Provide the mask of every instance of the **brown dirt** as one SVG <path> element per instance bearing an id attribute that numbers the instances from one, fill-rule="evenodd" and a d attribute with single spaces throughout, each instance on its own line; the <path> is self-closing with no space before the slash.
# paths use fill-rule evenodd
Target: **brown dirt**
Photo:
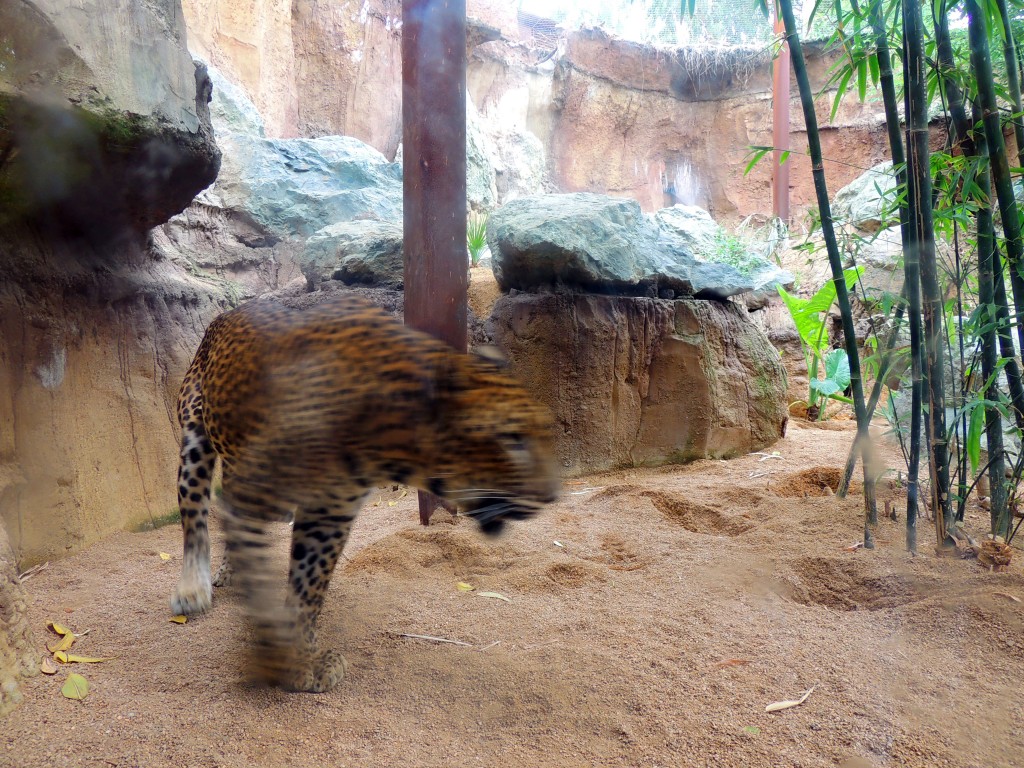
<path id="1" fill-rule="evenodd" d="M 361 518 L 324 610 L 322 637 L 344 650 L 351 664 L 348 678 L 331 694 L 312 695 L 253 688 L 242 684 L 246 631 L 236 590 L 217 591 L 213 613 L 180 626 L 168 622 L 168 598 L 181 566 L 177 527 L 116 535 L 48 568 L 27 582 L 41 652 L 48 619 L 89 631 L 74 650 L 117 659 L 83 669 L 93 688 L 84 703 L 64 700 L 58 691 L 68 670 L 27 681 L 25 702 L 0 728 L 0 765 L 13 768 L 80 766 L 623 766 L 1013 766 L 1023 755 L 1024 606 L 1005 596 L 1024 597 L 1023 555 L 1004 573 L 986 573 L 976 562 L 940 559 L 930 554 L 931 526 L 921 520 L 922 555 L 911 559 L 902 549 L 902 524 L 880 523 L 876 551 L 846 551 L 860 536 L 859 495 L 841 501 L 827 493 L 853 437 L 853 425 L 823 430 L 793 422 L 775 460 L 758 455 L 668 468 L 618 471 L 567 483 L 565 497 L 534 522 L 515 524 L 497 541 L 482 538 L 468 521 L 439 513 L 430 529 L 417 526 L 413 495 L 382 489 Z M 813 685 L 817 688 L 800 708 L 765 714 L 767 703 L 794 698 Z M 509 596 L 509 603 L 457 591 L 459 580 Z M 400 633 L 431 635 L 472 643 L 466 647 L 401 637 Z M 976 529 L 985 526 L 985 514 L 973 509 L 968 522 Z M 879 496 L 898 500 L 901 489 L 884 485 Z"/>

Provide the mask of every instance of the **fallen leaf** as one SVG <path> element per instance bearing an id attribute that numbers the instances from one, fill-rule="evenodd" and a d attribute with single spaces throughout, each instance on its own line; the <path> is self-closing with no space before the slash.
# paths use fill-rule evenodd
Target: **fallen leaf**
<path id="1" fill-rule="evenodd" d="M 115 657 L 89 657 L 72 654 L 68 654 L 62 651 L 54 652 L 54 658 L 59 662 L 64 664 L 71 663 L 98 663 L 112 660 Z"/>
<path id="2" fill-rule="evenodd" d="M 408 490 L 406 489 L 402 491 L 399 497 L 399 499 L 406 497 L 408 494 Z"/>
<path id="3" fill-rule="evenodd" d="M 559 541 L 555 540 L 554 539 L 553 544 L 558 547 L 563 548 L 564 548 L 565 545 Z"/>
<path id="4" fill-rule="evenodd" d="M 815 690 L 816 686 L 813 686 L 803 694 L 799 699 L 793 700 L 785 700 L 767 705 L 765 712 L 777 712 L 798 706 L 804 703 L 812 692 Z"/>
<path id="5" fill-rule="evenodd" d="M 473 647 L 472 644 L 461 641 L 440 637 L 416 634 L 402 633 L 398 633 L 398 636 L 408 638 L 424 640 L 434 642 L 450 644 L 468 647 Z"/>
<path id="6" fill-rule="evenodd" d="M 759 735 L 760 731 L 759 727 L 755 726 L 747 726 L 743 728 L 743 732 L 753 735 Z"/>
<path id="7" fill-rule="evenodd" d="M 159 556 L 161 560 L 166 561 L 170 560 L 173 557 L 169 554 L 164 552 L 158 552 Z"/>
<path id="8" fill-rule="evenodd" d="M 78 700 L 82 700 L 88 695 L 89 687 L 87 680 L 82 675 L 75 673 L 71 673 L 68 677 L 61 690 L 62 695 L 69 699 Z"/>
<path id="9" fill-rule="evenodd" d="M 396 506 L 397 502 L 395 501 L 389 501 L 388 504 L 389 507 L 393 507 Z"/>
<path id="10" fill-rule="evenodd" d="M 1018 603 L 1022 602 L 1021 598 L 1005 592 L 994 592 L 992 595 L 1006 598 L 1014 602 Z"/>
<path id="11" fill-rule="evenodd" d="M 68 628 L 63 626 L 57 623 L 49 621 L 46 626 L 58 635 L 63 636 L 72 631 Z"/>
<path id="12" fill-rule="evenodd" d="M 726 668 L 747 665 L 751 663 L 749 660 L 738 658 L 730 658 L 717 662 L 714 666 L 717 668 Z"/>
<path id="13" fill-rule="evenodd" d="M 476 592 L 477 596 L 490 598 L 497 599 L 507 602 L 511 602 L 511 600 L 507 597 L 502 594 L 495 592 L 488 592 Z"/>
<path id="14" fill-rule="evenodd" d="M 40 670 L 43 674 L 52 675 L 57 672 L 57 668 L 50 657 L 44 657 L 40 666 Z"/>
<path id="15" fill-rule="evenodd" d="M 856 542 L 844 548 L 845 551 L 855 551 L 865 546 L 863 542 Z"/>
<path id="16" fill-rule="evenodd" d="M 76 638 L 74 634 L 70 631 L 68 631 L 59 639 L 47 644 L 47 649 L 52 653 L 62 652 L 70 649 Z"/>
<path id="17" fill-rule="evenodd" d="M 458 582 L 456 586 L 459 591 L 466 592 L 470 592 L 475 590 L 475 587 L 465 582 Z"/>
<path id="18" fill-rule="evenodd" d="M 178 624 L 185 624 L 188 620 L 187 616 L 183 615 L 177 615 L 170 617 L 169 621 Z"/>

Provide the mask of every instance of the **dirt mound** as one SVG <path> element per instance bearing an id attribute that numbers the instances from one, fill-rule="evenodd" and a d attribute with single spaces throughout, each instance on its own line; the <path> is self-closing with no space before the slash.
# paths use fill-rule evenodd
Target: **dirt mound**
<path id="1" fill-rule="evenodd" d="M 774 481 L 771 485 L 772 492 L 777 496 L 795 498 L 834 495 L 842 478 L 842 470 L 835 467 L 813 467 L 788 475 L 781 480 Z"/>
<path id="2" fill-rule="evenodd" d="M 793 597 L 797 602 L 807 605 L 818 605 L 839 611 L 878 610 L 898 607 L 926 598 L 925 583 L 906 574 L 878 574 L 877 564 L 864 562 L 861 553 L 852 553 L 846 558 L 827 558 L 821 557 L 803 558 L 794 563 L 792 568 L 797 580 L 797 587 Z M 929 584 L 934 592 L 939 585 L 933 582 Z"/>
<path id="3" fill-rule="evenodd" d="M 651 491 L 640 495 L 650 499 L 657 509 L 671 521 L 694 533 L 722 536 L 737 536 L 753 528 L 753 523 L 741 517 L 728 515 L 713 507 L 695 502 L 682 495 Z"/>

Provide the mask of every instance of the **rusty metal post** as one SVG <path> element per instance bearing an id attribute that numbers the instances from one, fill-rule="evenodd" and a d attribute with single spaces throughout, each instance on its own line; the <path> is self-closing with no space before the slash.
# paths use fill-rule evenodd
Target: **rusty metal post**
<path id="1" fill-rule="evenodd" d="M 467 350 L 467 293 L 468 287 L 466 161 L 466 0 L 404 0 L 402 26 L 404 226 L 404 301 L 405 323 L 438 337 L 460 351 Z M 439 499 L 421 491 L 419 495 L 420 522 L 427 524 Z"/>
<path id="2" fill-rule="evenodd" d="M 782 47 L 773 62 L 773 137 L 772 188 L 773 214 L 788 224 L 790 215 L 789 163 L 780 163 L 782 152 L 790 150 L 790 54 L 788 44 L 785 40 L 785 30 L 777 6 L 774 12 L 774 32 L 783 39 Z"/>

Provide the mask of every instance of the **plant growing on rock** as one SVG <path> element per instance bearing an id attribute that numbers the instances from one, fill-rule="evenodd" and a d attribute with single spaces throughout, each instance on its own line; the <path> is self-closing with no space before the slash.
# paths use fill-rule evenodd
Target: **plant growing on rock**
<path id="1" fill-rule="evenodd" d="M 487 247 L 486 234 L 487 214 L 470 213 L 467 225 L 467 246 L 470 256 L 472 266 L 477 266 L 483 254 Z"/>

